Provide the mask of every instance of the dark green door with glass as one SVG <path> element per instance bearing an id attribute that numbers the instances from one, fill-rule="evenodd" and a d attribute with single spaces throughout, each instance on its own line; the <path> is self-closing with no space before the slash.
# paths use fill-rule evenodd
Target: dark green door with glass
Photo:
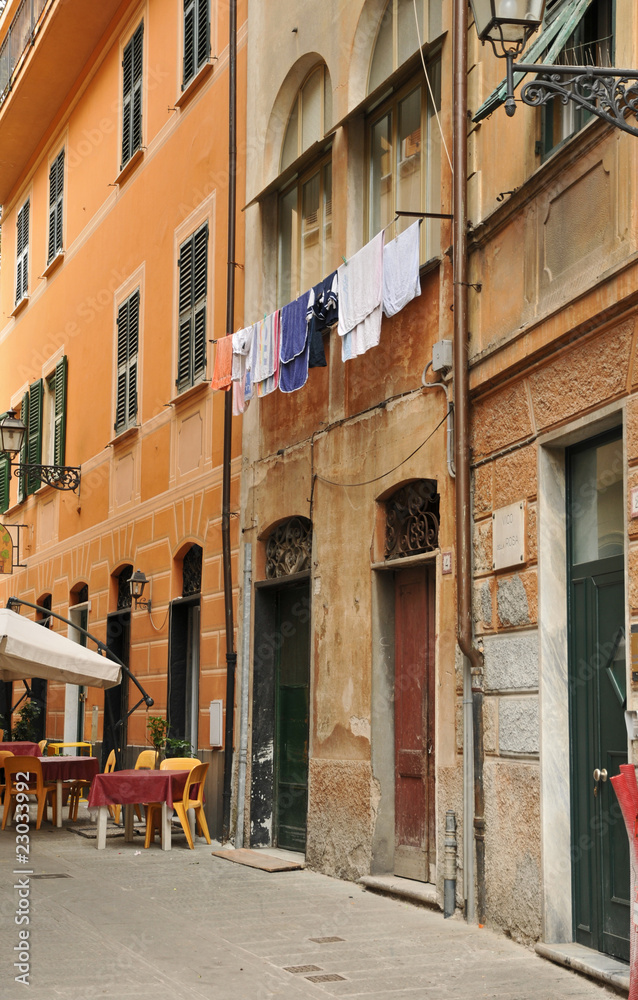
<path id="1" fill-rule="evenodd" d="M 274 817 L 274 842 L 276 846 L 299 851 L 305 851 L 308 795 L 309 689 L 309 659 L 310 647 L 308 582 L 283 588 L 276 594 L 276 634 L 280 637 L 275 659 Z"/>
<path id="2" fill-rule="evenodd" d="M 609 778 L 618 773 L 620 764 L 627 762 L 627 738 L 624 716 L 626 695 L 624 553 L 623 459 L 621 433 L 614 432 L 570 449 L 567 454 L 568 508 L 568 600 L 572 834 L 574 935 L 576 942 L 618 958 L 629 960 L 629 854 L 626 832 Z"/>

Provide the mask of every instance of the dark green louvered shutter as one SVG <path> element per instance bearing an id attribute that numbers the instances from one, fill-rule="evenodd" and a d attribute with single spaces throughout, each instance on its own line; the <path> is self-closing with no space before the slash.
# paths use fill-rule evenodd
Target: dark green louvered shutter
<path id="1" fill-rule="evenodd" d="M 55 387 L 54 392 L 55 404 L 54 427 L 54 452 L 53 465 L 63 466 L 65 462 L 66 403 L 67 385 L 67 359 L 64 355 L 56 364 L 55 375 Z"/>
<path id="2" fill-rule="evenodd" d="M 41 378 L 30 386 L 29 395 L 29 409 L 27 429 L 27 460 L 29 465 L 40 465 L 42 460 L 42 423 L 43 401 L 43 382 Z M 30 494 L 36 491 L 41 485 L 41 481 L 36 472 L 28 471 L 27 476 L 27 492 Z"/>
<path id="3" fill-rule="evenodd" d="M 30 203 L 28 199 L 18 213 L 17 222 L 17 250 L 16 273 L 16 304 L 20 302 L 22 298 L 26 296 L 28 291 L 28 264 L 29 242 L 29 215 Z"/>
<path id="4" fill-rule="evenodd" d="M 208 237 L 208 225 L 204 225 L 195 235 L 194 244 L 195 270 L 194 275 L 194 311 L 193 368 L 193 382 L 206 376 L 206 318 L 207 296 L 207 259 Z"/>
<path id="5" fill-rule="evenodd" d="M 26 428 L 28 428 L 29 400 L 29 392 L 24 392 L 22 399 L 20 417 Z M 27 498 L 27 490 L 26 473 L 22 472 L 18 480 L 18 502 L 21 503 Z M 20 452 L 19 461 L 21 465 L 25 465 L 27 461 L 28 432 L 25 432 Z"/>
<path id="6" fill-rule="evenodd" d="M 119 308 L 117 322 L 118 329 L 117 346 L 117 386 L 115 431 L 120 432 L 133 422 L 137 413 L 137 367 L 139 336 L 139 313 L 140 293 L 137 289 Z"/>
<path id="7" fill-rule="evenodd" d="M 142 143 L 142 63 L 143 41 L 143 22 L 124 49 L 122 62 L 123 70 L 123 115 L 122 156 L 121 169 L 125 166 L 135 151 L 141 147 Z"/>
<path id="8" fill-rule="evenodd" d="M 64 163 L 64 150 L 62 150 L 51 166 L 49 177 L 49 222 L 47 263 L 51 262 L 63 245 L 63 233 L 62 229 L 63 207 Z"/>
<path id="9" fill-rule="evenodd" d="M 191 384 L 191 366 L 190 362 L 192 334 L 192 300 L 194 237 L 192 237 L 180 247 L 179 270 L 179 325 L 178 348 L 177 377 L 176 384 L 179 393 Z"/>
<path id="10" fill-rule="evenodd" d="M 178 339 L 177 388 L 179 393 L 206 375 L 206 331 L 208 222 L 180 247 L 179 270 L 179 332 Z"/>
<path id="11" fill-rule="evenodd" d="M 3 513 L 10 507 L 10 457 L 3 453 L 0 457 L 0 512 Z"/>
<path id="12" fill-rule="evenodd" d="M 182 90 L 195 77 L 204 64 L 208 62 L 210 54 L 210 27 L 209 0 L 184 0 L 184 40 L 183 77 Z"/>

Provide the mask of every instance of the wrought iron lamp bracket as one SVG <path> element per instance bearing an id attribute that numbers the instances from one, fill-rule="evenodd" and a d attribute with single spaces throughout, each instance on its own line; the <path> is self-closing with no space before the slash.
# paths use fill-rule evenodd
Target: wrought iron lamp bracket
<path id="1" fill-rule="evenodd" d="M 56 466 L 33 464 L 16 464 L 12 463 L 13 475 L 18 478 L 29 475 L 40 480 L 45 484 L 57 490 L 62 491 L 68 490 L 76 492 L 80 485 L 81 477 L 81 469 L 76 467 Z"/>
<path id="2" fill-rule="evenodd" d="M 566 106 L 569 100 L 624 132 L 638 137 L 638 125 L 632 125 L 626 118 L 627 112 L 638 121 L 638 70 L 580 66 L 564 66 L 514 63 L 512 57 L 508 55 L 508 87 L 506 107 L 508 114 L 513 114 L 514 101 L 513 94 L 513 72 L 538 74 L 537 78 L 523 85 L 520 95 L 522 102 L 531 107 L 540 107 L 556 97 Z"/>

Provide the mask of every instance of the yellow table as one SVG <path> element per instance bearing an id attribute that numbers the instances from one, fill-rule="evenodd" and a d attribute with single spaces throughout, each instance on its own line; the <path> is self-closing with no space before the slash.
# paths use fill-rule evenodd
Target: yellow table
<path id="1" fill-rule="evenodd" d="M 76 742 L 63 742 L 49 743 L 46 748 L 47 756 L 59 755 L 62 749 L 69 748 L 77 748 L 78 755 L 82 755 L 85 750 L 88 757 L 92 756 L 92 743 L 84 741 L 80 741 Z"/>

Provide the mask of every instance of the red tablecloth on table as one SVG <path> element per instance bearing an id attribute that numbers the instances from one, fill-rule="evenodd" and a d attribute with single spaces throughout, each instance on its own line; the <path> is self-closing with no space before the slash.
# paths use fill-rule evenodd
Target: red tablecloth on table
<path id="1" fill-rule="evenodd" d="M 143 770 L 128 769 L 114 772 L 97 774 L 92 783 L 88 803 L 89 808 L 108 805 L 131 804 L 166 801 L 169 808 L 173 808 L 173 801 L 182 798 L 189 774 L 189 770 L 179 771 Z"/>
<path id="2" fill-rule="evenodd" d="M 99 772 L 99 763 L 97 757 L 76 756 L 68 756 L 40 757 L 44 780 L 50 782 L 60 780 L 81 780 L 92 781 Z"/>
<path id="3" fill-rule="evenodd" d="M 20 742 L 0 742 L 0 751 L 10 751 L 15 755 L 39 757 L 41 752 L 38 744 L 36 743 L 25 741 Z"/>

